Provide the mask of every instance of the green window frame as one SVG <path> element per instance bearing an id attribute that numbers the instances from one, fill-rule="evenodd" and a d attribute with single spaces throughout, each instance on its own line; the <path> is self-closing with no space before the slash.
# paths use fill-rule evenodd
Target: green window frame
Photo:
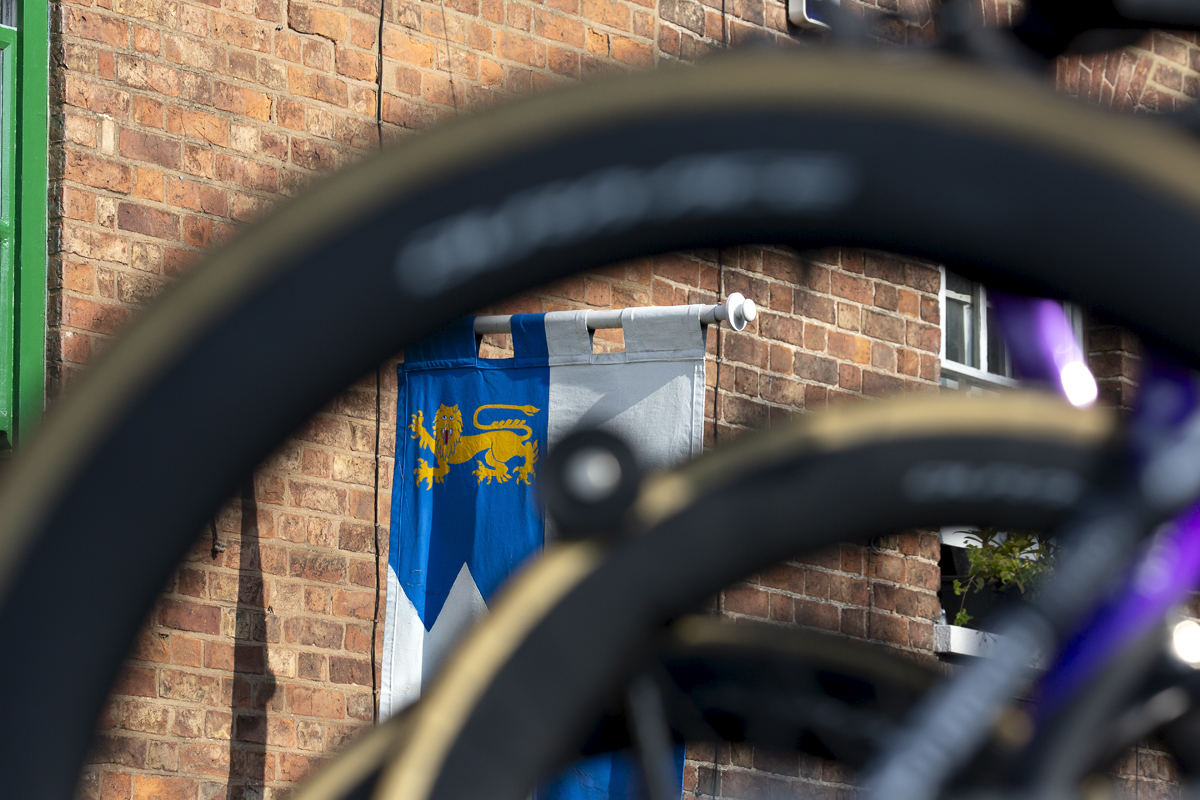
<path id="1" fill-rule="evenodd" d="M 20 442 L 31 433 L 41 418 L 45 397 L 48 176 L 48 81 L 49 23 L 46 0 L 0 0 L 0 209 L 0 432 L 8 443 Z"/>

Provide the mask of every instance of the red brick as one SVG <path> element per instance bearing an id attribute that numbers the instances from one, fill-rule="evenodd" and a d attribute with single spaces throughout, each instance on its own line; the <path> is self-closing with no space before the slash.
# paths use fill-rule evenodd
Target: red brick
<path id="1" fill-rule="evenodd" d="M 177 635 L 171 637 L 172 661 L 176 664 L 183 666 L 200 667 L 203 661 L 203 642 L 194 638 Z"/>
<path id="2" fill-rule="evenodd" d="M 280 779 L 287 782 L 297 783 L 302 781 L 321 764 L 321 759 L 292 753 L 281 753 L 280 758 Z"/>
<path id="3" fill-rule="evenodd" d="M 881 579 L 901 583 L 905 583 L 906 565 L 905 559 L 898 556 L 886 553 L 871 553 L 868 560 L 869 574 L 870 578 Z"/>
<path id="4" fill-rule="evenodd" d="M 833 631 L 839 630 L 840 626 L 839 608 L 827 603 L 796 599 L 794 606 L 796 624 Z"/>
<path id="5" fill-rule="evenodd" d="M 298 95 L 318 100 L 345 108 L 348 104 L 348 87 L 344 81 L 327 75 L 290 66 L 288 70 L 288 87 L 291 92 Z"/>
<path id="6" fill-rule="evenodd" d="M 217 116 L 192 109 L 183 109 L 171 106 L 166 115 L 166 129 L 170 132 L 223 147 L 227 146 L 229 141 L 229 121 Z"/>
<path id="7" fill-rule="evenodd" d="M 630 30 L 630 9 L 618 0 L 581 0 L 581 13 L 583 17 L 624 31 Z"/>
<path id="8" fill-rule="evenodd" d="M 849 360 L 862 364 L 870 363 L 870 340 L 863 337 L 836 331 L 828 331 L 828 353 L 836 358 Z"/>
<path id="9" fill-rule="evenodd" d="M 213 103 L 216 108 L 261 121 L 269 121 L 271 117 L 272 101 L 270 95 L 257 91 L 218 81 L 214 83 L 214 94 Z"/>
<path id="10" fill-rule="evenodd" d="M 73 75 L 68 75 L 65 80 L 66 92 L 66 101 L 68 105 L 86 109 L 98 114 L 102 114 L 119 119 L 125 119 L 130 113 L 130 97 L 127 92 L 91 83 Z"/>
<path id="11" fill-rule="evenodd" d="M 104 735 L 99 735 L 94 738 L 91 751 L 88 757 L 88 762 L 98 764 L 113 764 L 140 769 L 144 768 L 147 743 L 145 739 L 139 737 Z"/>
<path id="12" fill-rule="evenodd" d="M 900 393 L 904 387 L 904 383 L 900 378 L 872 371 L 863 371 L 862 376 L 862 390 L 865 395 L 873 397 L 882 397 Z"/>
<path id="13" fill-rule="evenodd" d="M 331 656 L 329 661 L 330 681 L 336 684 L 350 684 L 368 686 L 373 686 L 372 662 L 368 660 L 354 659 L 338 656 Z"/>
<path id="14" fill-rule="evenodd" d="M 269 52 L 269 45 L 271 38 L 271 28 L 260 22 L 213 12 L 210 15 L 210 34 L 213 38 L 245 49 L 260 52 Z"/>
<path id="15" fill-rule="evenodd" d="M 350 652 L 359 653 L 370 653 L 373 646 L 371 632 L 369 628 L 352 625 L 347 625 L 345 631 L 345 649 Z"/>
<path id="16" fill-rule="evenodd" d="M 121 669 L 115 682 L 112 690 L 114 694 L 136 696 L 153 697 L 157 695 L 155 680 L 155 670 L 127 665 Z"/>
<path id="17" fill-rule="evenodd" d="M 293 713 L 306 716 L 313 716 L 329 718 L 345 718 L 345 696 L 342 692 L 290 685 L 286 689 L 287 706 Z"/>
<path id="18" fill-rule="evenodd" d="M 375 602 L 376 596 L 374 592 L 357 592 L 338 589 L 333 593 L 333 613 L 338 616 L 355 618 L 365 620 L 373 619 L 375 615 Z"/>
<path id="19" fill-rule="evenodd" d="M 178 142 L 154 135 L 123 128 L 120 132 L 120 142 L 119 149 L 122 156 L 131 159 L 155 164 L 177 170 L 180 164 L 180 146 Z"/>
<path id="20" fill-rule="evenodd" d="M 832 272 L 831 277 L 833 295 L 865 305 L 872 305 L 874 293 L 871 281 L 841 272 Z"/>
<path id="21" fill-rule="evenodd" d="M 297 644 L 334 649 L 340 648 L 344 635 L 344 627 L 340 624 L 324 620 L 312 618 L 293 618 L 287 620 L 284 625 L 286 640 Z"/>
<path id="22" fill-rule="evenodd" d="M 101 777 L 100 800 L 128 800 L 132 791 L 132 775 L 124 772 L 105 771 Z"/>
<path id="23" fill-rule="evenodd" d="M 164 698 L 214 706 L 220 701 L 222 693 L 220 683 L 217 678 L 188 671 L 168 669 L 160 669 L 158 676 L 158 695 Z"/>
<path id="24" fill-rule="evenodd" d="M 164 637 L 145 631 L 141 631 L 136 639 L 130 655 L 132 659 L 156 662 L 168 662 L 170 658 L 169 649 Z M 149 673 L 149 684 L 152 694 L 154 685 L 153 673 Z"/>
<path id="25" fill-rule="evenodd" d="M 323 172 L 332 171 L 337 165 L 337 153 L 331 146 L 318 142 L 293 137 L 291 141 L 291 161 L 297 165 L 312 170 Z"/>
<path id="26" fill-rule="evenodd" d="M 132 800 L 198 800 L 199 782 L 192 778 L 145 775 L 134 775 Z"/>
<path id="27" fill-rule="evenodd" d="M 211 220 L 193 216 L 188 216 L 184 218 L 183 230 L 185 243 L 197 247 L 207 248 L 213 245 L 213 224 Z"/>
<path id="28" fill-rule="evenodd" d="M 865 310 L 863 318 L 863 331 L 866 335 L 892 342 L 899 343 L 904 341 L 905 324 L 903 319 L 869 310 Z"/>
<path id="29" fill-rule="evenodd" d="M 546 12 L 535 8 L 534 25 L 534 32 L 539 36 L 568 44 L 574 47 L 584 47 L 585 30 L 584 25 L 576 19 Z"/>
<path id="30" fill-rule="evenodd" d="M 114 334 L 123 327 L 129 316 L 129 310 L 120 306 L 107 305 L 71 296 L 65 296 L 62 300 L 64 308 L 63 325 L 109 335 Z"/>
<path id="31" fill-rule="evenodd" d="M 724 590 L 724 610 L 729 613 L 741 614 L 765 618 L 769 616 L 769 600 L 767 592 L 750 586 L 738 585 Z"/>
<path id="32" fill-rule="evenodd" d="M 369 53 L 363 53 L 339 47 L 336 51 L 336 66 L 338 73 L 361 81 L 375 81 L 378 76 L 378 69 L 376 56 Z"/>
<path id="33" fill-rule="evenodd" d="M 761 585 L 795 593 L 803 593 L 804 574 L 802 569 L 792 564 L 786 563 L 781 563 L 759 574 L 758 581 Z"/>
<path id="34" fill-rule="evenodd" d="M 180 75 L 175 69 L 157 64 L 144 58 L 118 55 L 115 60 L 115 75 L 118 82 L 130 87 L 164 96 L 175 97 L 180 94 Z"/>
<path id="35" fill-rule="evenodd" d="M 496 33 L 496 52 L 500 57 L 538 68 L 546 67 L 546 45 L 528 37 L 499 29 Z"/>
<path id="36" fill-rule="evenodd" d="M 60 6 L 63 34 L 70 36 L 77 36 L 84 39 L 100 42 L 118 48 L 127 48 L 129 43 L 129 25 L 125 22 L 94 10 L 87 10 L 68 6 Z"/>
<path id="37" fill-rule="evenodd" d="M 619 61 L 641 68 L 648 68 L 654 66 L 654 52 L 652 47 L 624 37 L 614 35 L 610 37 L 610 50 L 612 57 Z"/>
<path id="38" fill-rule="evenodd" d="M 68 180 L 99 188 L 121 193 L 129 193 L 132 187 L 131 170 L 127 165 L 115 163 L 104 158 L 72 150 L 67 152 L 64 178 Z"/>
<path id="39" fill-rule="evenodd" d="M 118 205 L 117 223 L 119 229 L 130 231 L 162 239 L 175 240 L 179 238 L 180 223 L 178 215 L 148 206 L 123 202 Z"/>
<path id="40" fill-rule="evenodd" d="M 937 295 L 940 289 L 941 281 L 940 271 L 935 267 L 931 267 L 910 263 L 905 263 L 905 281 L 907 285 L 920 291 Z"/>
<path id="41" fill-rule="evenodd" d="M 228 195 L 224 189 L 201 182 L 167 176 L 164 181 L 164 202 L 170 205 L 191 210 L 224 217 L 228 210 Z"/>
<path id="42" fill-rule="evenodd" d="M 184 744 L 181 748 L 181 767 L 183 772 L 194 775 L 198 774 L 215 776 L 223 779 L 228 777 L 229 773 L 230 751 L 228 745 Z"/>
<path id="43" fill-rule="evenodd" d="M 940 573 L 937 564 L 911 560 L 906 564 L 909 584 L 915 587 L 922 588 L 932 591 L 937 590 L 940 584 Z"/>
<path id="44" fill-rule="evenodd" d="M 198 69 L 212 72 L 223 66 L 225 50 L 208 42 L 184 36 L 166 35 L 165 40 L 165 57 L 170 62 L 187 66 L 193 69 Z"/>
<path id="45" fill-rule="evenodd" d="M 236 183 L 248 189 L 267 192 L 276 192 L 278 188 L 278 181 L 276 169 L 268 165 L 242 158 L 219 153 L 216 158 L 216 175 L 219 180 Z"/>
<path id="46" fill-rule="evenodd" d="M 288 3 L 288 24 L 292 29 L 302 33 L 314 34 L 338 42 L 343 41 L 347 35 L 347 21 L 344 13 L 325 8 L 311 6 L 293 1 Z"/>
<path id="47" fill-rule="evenodd" d="M 905 343 L 912 347 L 932 353 L 940 352 L 941 332 L 938 327 L 930 325 L 924 325 L 910 320 L 906 325 L 906 332 Z"/>
<path id="48" fill-rule="evenodd" d="M 870 639 L 905 646 L 909 645 L 908 622 L 902 618 L 879 612 L 872 611 L 868 612 L 868 635 Z"/>
<path id="49" fill-rule="evenodd" d="M 93 193 L 80 190 L 70 186 L 64 186 L 62 201 L 63 215 L 68 218 L 89 222 L 95 220 L 96 206 L 95 201 L 96 197 Z"/>

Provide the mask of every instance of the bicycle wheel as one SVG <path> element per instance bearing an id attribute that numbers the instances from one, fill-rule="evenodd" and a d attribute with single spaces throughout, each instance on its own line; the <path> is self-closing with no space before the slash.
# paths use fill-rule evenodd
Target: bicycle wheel
<path id="1" fill-rule="evenodd" d="M 876 752 L 913 704 L 935 682 L 938 672 L 885 649 L 830 634 L 761 623 L 733 623 L 719 618 L 695 615 L 678 619 L 652 641 L 647 654 L 634 669 L 657 680 L 669 726 L 676 742 L 747 742 L 796 750 L 836 760 L 851 767 L 860 767 Z M 633 743 L 622 696 L 609 700 L 609 709 L 578 750 L 584 755 L 631 747 Z"/>
<path id="2" fill-rule="evenodd" d="M 113 347 L 40 434 L 0 494 L 0 638 L 26 655 L 0 663 L 0 703 L 19 723 L 0 735 L 11 791 L 67 797 L 95 715 L 145 608 L 204 520 L 280 439 L 346 384 L 388 355 L 471 309 L 570 272 L 653 251 L 754 241 L 864 245 L 936 259 L 976 278 L 1078 299 L 1193 357 L 1200 356 L 1190 299 L 1200 290 L 1200 273 L 1186 269 L 1200 212 L 1200 152 L 1183 134 L 1150 121 L 1122 118 L 1063 99 L 1021 81 L 930 58 L 865 57 L 815 53 L 749 55 L 541 96 L 456 123 L 398 146 L 333 177 L 229 244 L 166 297 Z M 63 712 L 43 714 L 44 696 L 57 696 Z M 1142 280 L 1125 281 L 1124 269 L 1138 263 Z M 907 155 L 899 159 L 877 146 L 882 139 Z M 44 619 L 55 619 L 57 636 L 44 638 Z"/>
<path id="3" fill-rule="evenodd" d="M 883 649 L 832 635 L 759 623 L 738 623 L 707 616 L 682 617 L 657 636 L 637 669 L 655 677 L 664 702 L 664 712 L 675 741 L 691 743 L 746 742 L 793 749 L 833 759 L 856 768 L 877 750 L 917 699 L 936 681 L 936 672 Z M 383 768 L 412 733 L 411 721 L 402 726 L 389 719 L 386 733 L 372 732 L 332 762 L 300 791 L 295 800 L 366 800 L 374 789 Z M 621 697 L 608 702 L 610 708 L 568 760 L 631 747 L 632 741 Z M 413 714 L 415 706 L 402 713 Z"/>
<path id="4" fill-rule="evenodd" d="M 609 696 L 636 670 L 661 626 L 722 587 L 795 552 L 837 541 L 853 541 L 898 528 L 938 525 L 953 520 L 1026 529 L 1051 527 L 1082 500 L 1083 474 L 1096 478 L 1104 470 L 1102 450 L 1081 449 L 1084 420 L 1049 399 L 1009 397 L 986 399 L 951 397 L 857 407 L 816 415 L 789 429 L 744 439 L 646 482 L 635 505 L 635 533 L 611 549 L 596 541 L 555 545 L 501 596 L 487 622 L 475 630 L 413 713 L 413 732 L 376 789 L 376 797 L 439 800 L 466 797 L 511 800 L 524 797 L 536 782 L 578 749 Z M 855 502 L 859 485 L 870 485 L 878 503 Z M 1085 436 L 1099 446 L 1102 425 Z M 743 524 L 751 508 L 753 526 Z"/>

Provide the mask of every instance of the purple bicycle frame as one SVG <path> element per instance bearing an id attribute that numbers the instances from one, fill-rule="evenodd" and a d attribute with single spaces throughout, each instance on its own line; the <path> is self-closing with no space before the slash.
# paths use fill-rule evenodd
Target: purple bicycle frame
<path id="1" fill-rule="evenodd" d="M 1038 717 L 1045 720 L 1126 646 L 1139 639 L 1200 584 L 1200 502 L 1184 512 L 1149 542 L 1116 592 L 1098 608 L 1059 653 L 1038 687 Z M 1053 301 L 993 292 L 993 301 L 1015 368 L 1024 377 L 1050 384 L 1073 404 L 1096 396 L 1095 384 L 1063 308 Z M 1164 440 L 1175 435 L 1200 404 L 1200 396 L 1189 372 L 1151 354 L 1143 378 L 1131 428 L 1134 455 L 1140 462 Z"/>

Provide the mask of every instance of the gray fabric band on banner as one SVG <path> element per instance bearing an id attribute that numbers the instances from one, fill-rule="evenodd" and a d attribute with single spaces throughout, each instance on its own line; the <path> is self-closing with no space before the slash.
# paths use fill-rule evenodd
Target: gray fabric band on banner
<path id="1" fill-rule="evenodd" d="M 686 358 L 703 358 L 705 354 L 705 327 L 700 322 L 701 305 L 627 308 L 622 311 L 622 326 L 624 330 L 626 358 L 627 362 L 674 360 Z"/>
<path id="2" fill-rule="evenodd" d="M 551 366 L 571 364 L 590 364 L 593 351 L 592 336 L 586 325 L 588 310 L 575 311 L 550 312 L 545 315 L 546 342 Z"/>
<path id="3" fill-rule="evenodd" d="M 544 316 L 550 366 L 560 366 L 574 364 L 613 364 L 705 358 L 705 327 L 700 322 L 701 305 L 684 306 L 627 308 L 622 310 L 621 316 L 625 347 L 623 353 L 594 353 L 592 333 L 587 329 L 588 310 L 549 312 Z"/>

